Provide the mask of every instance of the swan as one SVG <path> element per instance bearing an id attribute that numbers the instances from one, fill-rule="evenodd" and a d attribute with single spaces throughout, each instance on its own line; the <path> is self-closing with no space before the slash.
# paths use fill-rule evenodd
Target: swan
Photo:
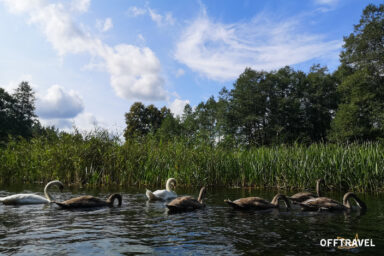
<path id="1" fill-rule="evenodd" d="M 1 198 L 0 197 L 0 202 L 1 202 L 6 205 L 13 205 L 34 204 L 45 204 L 50 203 L 54 201 L 54 198 L 49 194 L 48 190 L 51 186 L 55 185 L 56 187 L 57 185 L 60 190 L 61 193 L 64 187 L 63 184 L 59 181 L 57 179 L 46 184 L 44 191 L 45 197 L 40 196 L 35 194 L 17 194 Z"/>
<path id="2" fill-rule="evenodd" d="M 344 195 L 343 199 L 343 203 L 341 203 L 337 201 L 330 198 L 325 197 L 321 197 L 309 199 L 299 204 L 301 206 L 303 211 L 316 211 L 320 210 L 337 211 L 342 211 L 351 209 L 351 205 L 349 201 L 351 198 L 354 199 L 361 210 L 365 211 L 367 208 L 366 204 L 360 199 L 352 192 L 348 192 Z"/>
<path id="3" fill-rule="evenodd" d="M 199 196 L 197 200 L 190 196 L 185 196 L 174 199 L 169 203 L 165 206 L 169 209 L 169 213 L 183 212 L 188 211 L 192 211 L 198 209 L 204 208 L 206 206 L 203 202 L 203 197 L 205 196 L 206 192 L 206 188 L 202 187 L 200 190 Z"/>
<path id="4" fill-rule="evenodd" d="M 166 189 L 164 190 L 157 190 L 153 192 L 147 189 L 146 190 L 146 195 L 149 200 L 166 200 L 173 199 L 177 197 L 177 194 L 171 189 L 174 189 L 176 185 L 176 180 L 173 178 L 169 178 L 166 183 Z"/>
<path id="5" fill-rule="evenodd" d="M 235 209 L 248 210 L 264 210 L 274 208 L 278 208 L 279 206 L 279 201 L 282 200 L 285 204 L 286 208 L 289 209 L 290 207 L 290 203 L 288 199 L 285 195 L 277 194 L 272 200 L 271 202 L 259 197 L 253 197 L 241 198 L 234 201 L 229 200 L 224 200 L 224 202 L 230 205 Z"/>
<path id="6" fill-rule="evenodd" d="M 113 207 L 115 199 L 119 200 L 118 201 L 118 206 L 121 206 L 122 202 L 122 196 L 119 194 L 111 194 L 105 202 L 104 200 L 91 196 L 82 196 L 74 198 L 61 202 L 53 202 L 55 203 L 59 206 L 63 208 L 69 209 L 80 208 L 85 208 L 106 207 Z"/>
<path id="7" fill-rule="evenodd" d="M 295 194 L 288 198 L 294 203 L 298 203 L 303 202 L 307 200 L 312 198 L 321 197 L 320 186 L 321 184 L 325 186 L 325 182 L 324 179 L 318 179 L 316 182 L 316 189 L 317 195 L 313 193 L 309 192 L 300 192 Z"/>

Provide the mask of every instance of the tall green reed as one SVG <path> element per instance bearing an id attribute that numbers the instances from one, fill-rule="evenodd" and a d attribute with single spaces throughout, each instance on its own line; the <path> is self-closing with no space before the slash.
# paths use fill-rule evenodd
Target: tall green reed
<path id="1" fill-rule="evenodd" d="M 288 188 L 304 188 L 313 187 L 315 179 L 324 178 L 330 189 L 351 189 L 361 191 L 376 191 L 384 189 L 384 146 L 379 143 L 354 144 L 348 145 L 324 144 L 315 144 L 308 146 L 297 144 L 245 149 L 241 148 L 229 149 L 214 146 L 203 141 L 194 142 L 184 139 L 164 141 L 149 136 L 145 139 L 128 141 L 124 144 L 104 131 L 99 130 L 91 133 L 60 134 L 56 137 L 48 138 L 41 137 L 28 140 L 11 140 L 5 148 L 0 148 L 0 183 L 45 182 L 54 179 L 59 179 L 68 184 L 76 184 L 96 186 L 107 185 L 133 185 L 162 186 L 168 177 L 175 177 L 180 185 L 191 186 L 209 185 L 216 186 L 247 186 Z"/>

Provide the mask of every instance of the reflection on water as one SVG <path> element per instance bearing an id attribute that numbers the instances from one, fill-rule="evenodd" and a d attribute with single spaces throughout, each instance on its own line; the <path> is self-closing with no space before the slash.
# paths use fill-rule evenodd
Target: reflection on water
<path id="1" fill-rule="evenodd" d="M 206 209 L 187 213 L 168 215 L 163 202 L 147 202 L 143 189 L 131 189 L 121 192 L 123 197 L 123 207 L 97 209 L 90 211 L 72 211 L 62 210 L 53 205 L 35 205 L 13 206 L 0 205 L 0 254 L 49 255 L 86 255 L 173 254 L 181 254 L 240 255 L 244 254 L 259 255 L 324 255 L 329 253 L 333 255 L 378 255 L 384 250 L 384 203 L 382 195 L 359 195 L 367 203 L 368 209 L 367 214 L 360 216 L 357 211 L 351 214 L 316 212 L 300 212 L 297 208 L 289 211 L 275 209 L 259 212 L 247 212 L 233 210 L 222 201 L 228 198 L 233 200 L 242 197 L 256 195 L 271 200 L 275 192 L 239 189 L 210 189 L 207 194 Z M 354 238 L 357 232 L 360 238 L 371 238 L 376 248 L 358 248 L 348 251 L 332 248 L 324 248 L 319 245 L 321 239 L 335 238 L 339 236 L 346 238 Z M 58 201 L 85 194 L 92 194 L 104 199 L 108 196 L 109 191 L 99 191 L 68 190 L 64 193 L 54 193 Z M 9 188 L 0 191 L 0 197 L 23 191 L 41 193 L 42 188 L 35 187 L 28 190 Z M 198 189 L 189 191 L 178 189 L 178 195 L 189 194 L 197 197 Z M 327 195 L 341 201 L 342 194 Z"/>

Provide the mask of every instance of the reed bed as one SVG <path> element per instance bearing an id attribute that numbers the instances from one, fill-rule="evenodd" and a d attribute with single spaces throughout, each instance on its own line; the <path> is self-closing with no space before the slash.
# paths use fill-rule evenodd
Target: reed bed
<path id="1" fill-rule="evenodd" d="M 67 184 L 86 185 L 92 186 L 115 185 L 127 186 L 134 185 L 163 186 L 167 177 L 175 177 L 180 185 L 191 186 L 209 185 L 214 186 L 248 186 L 292 189 L 313 187 L 316 179 L 323 177 L 331 189 L 347 189 L 361 191 L 380 191 L 384 189 L 384 145 L 380 143 L 353 144 L 349 145 L 315 144 L 308 146 L 296 144 L 245 149 L 241 148 L 227 149 L 202 142 L 196 143 L 180 139 L 166 142 L 150 137 L 140 140 L 133 140 L 122 144 L 115 138 L 111 138 L 108 133 L 99 131 L 87 134 L 63 134 L 50 138 L 42 137 L 29 140 L 11 140 L 6 147 L 0 148 L 0 184 L 46 182 L 57 178 Z"/>

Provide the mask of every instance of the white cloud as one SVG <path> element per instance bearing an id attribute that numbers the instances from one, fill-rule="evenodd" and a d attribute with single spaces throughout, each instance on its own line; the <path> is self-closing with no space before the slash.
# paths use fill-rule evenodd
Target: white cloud
<path id="1" fill-rule="evenodd" d="M 340 1 L 338 0 L 315 0 L 315 3 L 321 5 L 334 5 L 338 3 Z"/>
<path id="2" fill-rule="evenodd" d="M 160 75 L 161 67 L 160 63 L 153 52 L 148 48 L 141 48 L 131 45 L 122 44 L 116 46 L 113 48 L 106 48 L 106 51 L 100 55 L 105 59 L 108 71 L 111 76 L 111 84 L 118 96 L 122 98 L 140 100 L 162 100 L 166 98 L 166 92 L 163 88 L 164 80 Z"/>
<path id="3" fill-rule="evenodd" d="M 113 23 L 111 18 L 107 18 L 103 21 L 101 20 L 97 20 L 96 25 L 97 29 L 102 32 L 106 32 L 111 29 L 113 28 Z"/>
<path id="4" fill-rule="evenodd" d="M 87 12 L 90 6 L 91 2 L 91 0 L 72 0 L 71 5 L 71 9 L 75 11 L 82 12 Z"/>
<path id="5" fill-rule="evenodd" d="M 48 40 L 61 57 L 67 54 L 87 53 L 91 55 L 92 59 L 96 58 L 100 58 L 110 76 L 111 84 L 118 96 L 128 100 L 162 100 L 166 99 L 167 93 L 164 88 L 164 80 L 161 73 L 161 65 L 155 54 L 148 48 L 142 48 L 135 46 L 126 44 L 122 44 L 112 47 L 104 43 L 98 38 L 86 31 L 85 27 L 74 22 L 70 13 L 63 4 L 46 4 L 45 2 L 34 0 L 35 5 L 29 4 L 29 1 L 15 0 L 2 0 L 10 10 L 17 10 L 18 13 L 26 13 L 29 17 L 29 23 L 37 25 L 43 32 Z M 98 67 L 103 67 L 102 63 L 98 63 Z"/>
<path id="6" fill-rule="evenodd" d="M 170 105 L 170 107 L 169 107 L 172 113 L 176 116 L 181 116 L 183 114 L 185 105 L 189 104 L 190 102 L 189 100 L 185 100 L 175 99 Z"/>
<path id="7" fill-rule="evenodd" d="M 45 0 L 27 0 L 29 1 L 21 0 L 0 0 L 2 2 L 3 2 L 11 13 L 19 14 L 24 12 L 32 10 L 37 9 L 41 6 L 47 3 L 46 2 Z"/>
<path id="8" fill-rule="evenodd" d="M 54 127 L 64 131 L 69 132 L 73 131 L 74 126 L 75 127 L 81 131 L 90 131 L 94 129 L 96 127 L 101 127 L 105 125 L 102 122 L 98 121 L 96 117 L 91 113 L 85 112 L 78 114 L 75 118 L 65 119 L 58 118 L 52 119 L 48 119 L 40 118 L 40 121 L 43 126 L 54 126 Z"/>
<path id="9" fill-rule="evenodd" d="M 88 131 L 93 129 L 96 127 L 100 126 L 100 124 L 101 124 L 93 114 L 85 112 L 78 115 L 73 121 L 75 127 L 81 130 L 88 130 Z"/>
<path id="10" fill-rule="evenodd" d="M 126 13 L 128 16 L 132 16 L 135 17 L 146 14 L 147 10 L 145 9 L 134 6 L 133 6 L 129 8 Z"/>
<path id="11" fill-rule="evenodd" d="M 278 22 L 272 22 L 267 15 L 255 17 L 252 21 L 245 23 L 224 24 L 212 21 L 204 11 L 201 15 L 187 27 L 176 46 L 174 58 L 191 69 L 210 79 L 218 81 L 229 81 L 235 79 L 247 66 L 259 70 L 271 70 L 279 68 L 286 65 L 292 65 L 307 61 L 316 58 L 338 58 L 338 53 L 342 44 L 341 40 L 325 41 L 321 35 L 315 35 L 302 32 L 299 28 L 300 21 L 294 19 Z"/>
<path id="12" fill-rule="evenodd" d="M 169 12 L 164 15 L 159 14 L 154 10 L 149 8 L 148 11 L 151 18 L 158 26 L 170 25 L 174 25 L 175 21 L 175 20 L 170 12 L 169 14 Z"/>
<path id="13" fill-rule="evenodd" d="M 34 91 L 35 90 L 39 87 L 35 84 L 30 82 L 32 81 L 32 75 L 28 74 L 22 74 L 18 79 L 9 81 L 10 82 L 1 83 L 0 87 L 4 89 L 9 93 L 13 93 L 15 89 L 19 86 L 22 81 L 27 81 Z"/>
<path id="14" fill-rule="evenodd" d="M 148 7 L 148 8 L 145 9 L 134 6 L 129 8 L 126 12 L 128 16 L 135 17 L 148 14 L 149 16 L 158 26 L 173 25 L 175 24 L 175 19 L 172 14 L 173 13 L 168 12 L 163 15 L 158 13 L 157 11 Z"/>
<path id="15" fill-rule="evenodd" d="M 43 126 L 47 127 L 49 126 L 53 126 L 56 128 L 61 129 L 59 130 L 69 131 L 71 130 L 74 124 L 72 120 L 70 119 L 46 119 L 40 118 L 40 122 Z"/>
<path id="16" fill-rule="evenodd" d="M 176 72 L 176 77 L 180 77 L 184 75 L 185 73 L 185 71 L 183 69 L 179 68 Z"/>
<path id="17" fill-rule="evenodd" d="M 79 94 L 72 90 L 66 92 L 64 88 L 58 85 L 53 85 L 48 89 L 47 94 L 37 97 L 37 108 L 36 108 L 38 116 L 45 119 L 60 119 L 73 118 L 75 117 L 84 110 L 83 102 Z"/>

